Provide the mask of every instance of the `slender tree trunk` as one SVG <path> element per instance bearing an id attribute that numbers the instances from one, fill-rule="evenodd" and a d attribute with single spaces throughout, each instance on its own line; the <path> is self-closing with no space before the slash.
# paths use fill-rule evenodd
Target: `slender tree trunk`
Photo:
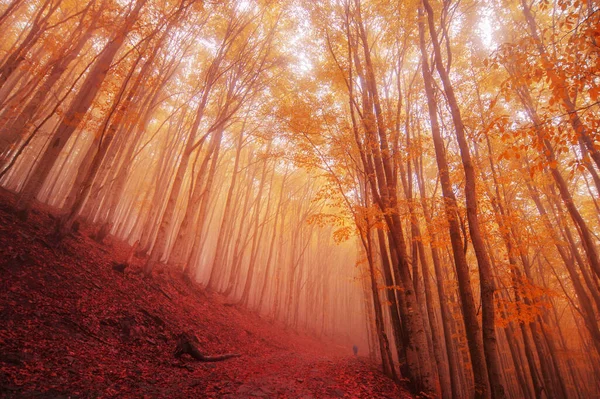
<path id="1" fill-rule="evenodd" d="M 224 266 L 223 262 L 225 258 L 225 246 L 226 232 L 229 227 L 231 216 L 231 208 L 233 200 L 233 196 L 238 176 L 240 159 L 243 146 L 245 126 L 244 124 L 238 136 L 236 147 L 236 152 L 231 181 L 229 187 L 222 218 L 215 249 L 215 256 L 211 264 L 211 271 L 208 283 L 207 284 L 207 289 L 212 290 L 216 289 L 217 277 L 217 272 L 222 270 Z"/>
<path id="2" fill-rule="evenodd" d="M 223 133 L 223 129 L 221 126 L 215 134 L 214 145 L 212 152 L 212 161 L 207 175 L 204 189 L 201 196 L 201 202 L 200 207 L 195 225 L 199 236 L 202 237 L 204 227 L 207 223 L 207 212 L 209 201 L 211 196 L 211 192 L 215 177 L 220 151 Z M 193 241 L 191 251 L 187 260 L 183 274 L 190 278 L 192 277 L 192 272 L 194 269 L 192 266 L 193 262 L 198 259 L 203 247 L 203 243 L 201 239 L 197 239 Z"/>
<path id="3" fill-rule="evenodd" d="M 461 158 L 465 175 L 465 192 L 467 208 L 467 216 L 471 240 L 478 264 L 480 276 L 482 316 L 483 344 L 492 398 L 499 399 L 506 397 L 502 383 L 500 359 L 498 355 L 495 328 L 494 292 L 495 290 L 493 273 L 480 229 L 478 217 L 478 209 L 476 189 L 476 177 L 460 111 L 451 81 L 443 63 L 440 46 L 434 24 L 433 10 L 428 0 L 423 0 L 423 4 L 426 10 L 430 34 L 433 44 L 435 65 L 443 84 L 450 110 L 460 151 Z"/>
<path id="4" fill-rule="evenodd" d="M 11 52 L 0 67 L 0 88 L 5 84 L 8 79 L 25 59 L 27 53 L 35 44 L 45 30 L 49 20 L 59 6 L 60 2 L 58 0 L 55 4 L 53 0 L 46 0 L 39 9 L 34 18 L 29 33 L 15 50 Z"/>
<path id="5" fill-rule="evenodd" d="M 60 153 L 69 139 L 81 122 L 96 96 L 115 56 L 122 45 L 130 29 L 137 20 L 140 12 L 147 0 L 137 0 L 135 6 L 111 41 L 106 46 L 92 68 L 82 86 L 72 102 L 63 119 L 53 135 L 51 142 L 22 191 L 19 206 L 22 217 L 26 218 L 30 207 L 55 163 Z"/>
<path id="6" fill-rule="evenodd" d="M 424 24 L 421 17 L 419 23 L 422 67 L 421 66 L 427 99 L 432 133 L 444 201 L 444 206 L 449 226 L 449 230 L 458 281 L 465 328 L 475 382 L 475 397 L 480 398 L 489 398 L 487 369 L 480 329 L 472 291 L 468 266 L 463 246 L 457 212 L 458 206 L 452 187 L 449 171 L 448 163 L 446 159 L 445 148 L 441 134 L 437 114 L 437 103 L 433 89 L 433 79 L 427 60 L 429 56 L 425 50 Z"/>
<path id="7" fill-rule="evenodd" d="M 21 6 L 24 1 L 25 0 L 13 0 L 4 10 L 0 15 L 0 27 L 3 27 L 2 26 L 7 19 Z"/>
<path id="8" fill-rule="evenodd" d="M 269 250 L 266 262 L 265 270 L 262 287 L 260 290 L 260 294 L 258 302 L 256 308 L 260 311 L 263 303 L 266 291 L 267 286 L 270 276 L 270 272 L 275 246 L 275 242 L 277 235 L 278 220 L 281 212 L 283 200 L 283 195 L 285 191 L 285 186 L 288 174 L 287 175 L 287 170 L 283 177 L 280 189 L 280 193 L 273 223 L 274 223 L 273 231 L 269 247 Z"/>
<path id="9" fill-rule="evenodd" d="M 85 45 L 91 38 L 94 31 L 94 25 L 90 25 L 86 31 L 77 38 L 75 32 L 72 36 L 63 46 L 59 52 L 61 56 L 52 66 L 45 80 L 36 90 L 25 106 L 14 119 L 10 120 L 0 131 L 0 169 L 2 169 L 7 165 L 9 152 L 27 133 L 27 126 L 41 106 L 45 98 L 51 91 L 67 69 L 73 60 L 78 56 Z M 73 47 L 73 40 L 77 39 L 76 43 Z"/>

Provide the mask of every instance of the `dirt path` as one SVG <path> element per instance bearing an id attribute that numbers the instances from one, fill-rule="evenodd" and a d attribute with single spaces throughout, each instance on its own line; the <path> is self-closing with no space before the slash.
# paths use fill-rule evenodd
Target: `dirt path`
<path id="1" fill-rule="evenodd" d="M 238 398 L 262 397 L 267 398 L 283 397 L 288 398 L 335 398 L 354 397 L 373 398 L 402 397 L 400 392 L 395 392 L 393 384 L 381 377 L 378 371 L 374 370 L 371 364 L 363 359 L 348 357 L 333 357 L 327 356 L 319 357 L 311 354 L 282 351 L 266 356 L 255 358 L 246 359 L 244 367 L 237 368 L 232 380 L 228 380 L 228 373 L 216 379 L 220 382 L 209 383 L 204 393 L 209 397 Z M 396 393 L 398 396 L 387 396 Z M 220 374 L 216 369 L 215 374 Z"/>

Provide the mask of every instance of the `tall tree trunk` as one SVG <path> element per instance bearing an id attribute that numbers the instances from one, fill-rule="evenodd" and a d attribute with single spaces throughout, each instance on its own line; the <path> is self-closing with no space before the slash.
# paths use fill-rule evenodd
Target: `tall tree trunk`
<path id="1" fill-rule="evenodd" d="M 226 232 L 229 228 L 231 217 L 231 208 L 235 189 L 238 176 L 240 159 L 243 146 L 245 129 L 245 123 L 244 123 L 239 133 L 236 145 L 236 152 L 231 180 L 226 199 L 216 245 L 214 258 L 211 264 L 211 270 L 209 280 L 207 284 L 207 289 L 212 290 L 216 289 L 217 277 L 217 272 L 221 271 L 224 267 L 223 262 L 225 258 L 225 248 Z"/>
<path id="2" fill-rule="evenodd" d="M 435 65 L 442 82 L 449 106 L 458 143 L 465 176 L 465 189 L 467 216 L 471 240 L 479 268 L 481 293 L 483 344 L 492 398 L 499 399 L 506 397 L 502 383 L 500 359 L 498 355 L 496 333 L 495 334 L 494 277 L 481 232 L 478 217 L 478 209 L 476 187 L 476 177 L 458 103 L 454 93 L 454 89 L 443 63 L 440 45 L 435 28 L 433 10 L 428 0 L 423 0 L 423 4 L 426 9 L 430 35 L 433 44 Z"/>
<path id="3" fill-rule="evenodd" d="M 219 127 L 215 135 L 212 159 L 210 167 L 207 175 L 204 189 L 201 196 L 201 203 L 195 225 L 198 231 L 198 238 L 192 242 L 192 247 L 184 269 L 184 273 L 188 278 L 192 278 L 193 264 L 198 258 L 203 246 L 203 242 L 200 238 L 202 237 L 204 227 L 207 223 L 207 211 L 216 172 L 220 151 L 224 127 Z"/>
<path id="4" fill-rule="evenodd" d="M 470 279 L 469 270 L 463 246 L 457 212 L 458 206 L 452 187 L 443 139 L 442 140 L 437 113 L 437 103 L 433 89 L 433 80 L 427 59 L 429 58 L 425 47 L 424 24 L 422 20 L 422 12 L 420 12 L 419 25 L 421 53 L 421 67 L 426 93 L 432 133 L 444 201 L 444 206 L 449 226 L 450 237 L 461 299 L 462 310 L 475 383 L 475 397 L 484 398 L 491 396 L 488 390 L 488 371 L 484 353 L 480 327 L 478 319 Z"/>
<path id="5" fill-rule="evenodd" d="M 270 276 L 271 272 L 271 267 L 275 246 L 275 241 L 277 237 L 278 220 L 280 216 L 281 211 L 283 202 L 283 197 L 285 190 L 285 186 L 288 175 L 287 169 L 282 179 L 279 198 L 273 223 L 274 225 L 270 243 L 269 250 L 266 262 L 265 270 L 262 287 L 260 290 L 260 295 L 256 307 L 259 312 L 261 310 Z M 283 216 L 282 218 L 282 230 L 283 228 Z"/>

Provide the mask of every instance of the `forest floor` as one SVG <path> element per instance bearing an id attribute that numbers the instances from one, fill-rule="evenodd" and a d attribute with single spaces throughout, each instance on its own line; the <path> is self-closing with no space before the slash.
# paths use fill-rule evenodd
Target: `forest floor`
<path id="1" fill-rule="evenodd" d="M 108 237 L 102 245 L 90 239 L 85 228 L 56 245 L 49 240 L 56 211 L 40 204 L 33 210 L 27 222 L 22 222 L 14 216 L 15 195 L 0 191 L 0 397 L 5 398 L 189 398 L 411 398 L 409 394 L 383 375 L 375 364 L 365 358 L 351 356 L 351 350 L 292 332 L 238 306 L 229 304 L 223 296 L 210 293 L 176 275 L 162 273 L 145 280 L 139 272 L 143 260 L 137 259 L 123 272 L 112 269 L 114 265 L 127 259 L 131 247 Z M 240 353 L 240 357 L 213 363 L 198 362 L 185 355 L 176 359 L 174 352 L 179 335 L 185 332 L 195 334 L 205 354 Z"/>

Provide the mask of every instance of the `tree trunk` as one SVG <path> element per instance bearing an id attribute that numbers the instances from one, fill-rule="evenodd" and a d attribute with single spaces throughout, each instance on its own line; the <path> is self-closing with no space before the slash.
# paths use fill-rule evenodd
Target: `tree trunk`
<path id="1" fill-rule="evenodd" d="M 21 216 L 26 218 L 32 203 L 67 142 L 81 122 L 96 96 L 115 56 L 123 43 L 130 29 L 137 20 L 141 9 L 148 0 L 137 0 L 135 6 L 111 41 L 106 46 L 92 68 L 82 86 L 72 102 L 51 140 L 50 146 L 46 149 L 34 171 L 22 191 L 19 206 Z"/>
<path id="2" fill-rule="evenodd" d="M 443 139 L 442 140 L 437 114 L 437 103 L 433 89 L 433 80 L 427 59 L 428 55 L 425 48 L 424 25 L 420 17 L 419 22 L 422 69 L 423 78 L 425 85 L 432 133 L 444 201 L 444 206 L 449 226 L 450 237 L 458 281 L 460 296 L 467 339 L 475 382 L 475 398 L 485 398 L 489 397 L 486 359 L 484 353 L 479 323 L 477 316 L 470 279 L 469 270 L 463 246 L 457 212 L 458 206 L 452 187 Z"/>

